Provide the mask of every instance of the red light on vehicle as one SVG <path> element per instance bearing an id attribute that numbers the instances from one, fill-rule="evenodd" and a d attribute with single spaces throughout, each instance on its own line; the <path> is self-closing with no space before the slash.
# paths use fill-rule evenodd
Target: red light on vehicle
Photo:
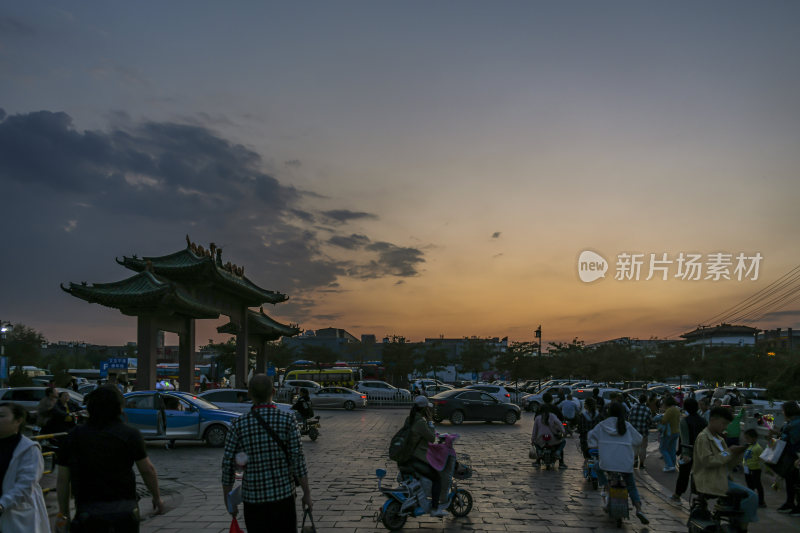
<path id="1" fill-rule="evenodd" d="M 510 398 L 510 394 L 508 393 L 506 393 L 505 396 Z"/>
<path id="2" fill-rule="evenodd" d="M 447 403 L 447 401 L 445 400 L 435 400 L 432 402 L 436 405 L 443 405 Z"/>
<path id="3" fill-rule="evenodd" d="M 366 399 L 367 397 L 366 395 L 362 395 L 361 398 L 362 399 Z"/>
<path id="4" fill-rule="evenodd" d="M 582 393 L 585 391 L 582 389 L 577 390 L 578 393 Z"/>

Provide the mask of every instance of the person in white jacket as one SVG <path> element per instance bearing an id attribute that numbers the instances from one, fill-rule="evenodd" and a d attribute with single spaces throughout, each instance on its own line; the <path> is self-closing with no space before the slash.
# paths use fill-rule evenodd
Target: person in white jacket
<path id="1" fill-rule="evenodd" d="M 0 403 L 0 475 L 2 475 L 2 496 L 0 496 L 0 530 L 4 533 L 50 533 L 50 526 L 43 494 L 39 482 L 44 470 L 44 463 L 41 450 L 38 444 L 22 435 L 27 414 L 25 409 L 20 405 L 8 402 Z"/>
<path id="2" fill-rule="evenodd" d="M 630 498 L 636 509 L 636 516 L 644 525 L 650 522 L 642 512 L 641 499 L 636 486 L 633 473 L 634 451 L 642 441 L 642 436 L 631 424 L 625 421 L 625 409 L 619 402 L 612 402 L 609 408 L 609 417 L 596 425 L 587 435 L 588 446 L 598 448 L 600 470 L 598 474 L 598 481 L 602 489 L 603 504 L 606 505 L 607 483 L 605 472 L 617 472 L 622 474 L 626 484 Z"/>

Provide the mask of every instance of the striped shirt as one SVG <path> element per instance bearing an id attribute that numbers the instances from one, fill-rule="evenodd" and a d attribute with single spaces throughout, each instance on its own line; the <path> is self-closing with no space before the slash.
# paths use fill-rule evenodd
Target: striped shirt
<path id="1" fill-rule="evenodd" d="M 222 485 L 233 486 L 235 475 L 235 455 L 243 450 L 248 456 L 248 461 L 244 471 L 242 486 L 242 498 L 245 503 L 261 503 L 281 500 L 293 496 L 295 487 L 292 472 L 296 478 L 306 477 L 307 469 L 294 413 L 284 412 L 271 404 L 252 408 L 250 412 L 233 421 L 231 430 L 227 433 L 222 464 Z M 287 447 L 289 462 L 281 446 L 270 435 L 252 412 L 257 409 L 260 416 Z"/>

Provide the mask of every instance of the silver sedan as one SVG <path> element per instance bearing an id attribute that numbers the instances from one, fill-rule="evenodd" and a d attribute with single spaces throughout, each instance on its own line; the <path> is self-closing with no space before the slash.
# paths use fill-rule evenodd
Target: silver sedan
<path id="1" fill-rule="evenodd" d="M 367 407 L 367 395 L 353 390 L 342 387 L 326 387 L 310 394 L 311 401 L 314 408 L 343 408 L 350 411 L 356 407 Z"/>

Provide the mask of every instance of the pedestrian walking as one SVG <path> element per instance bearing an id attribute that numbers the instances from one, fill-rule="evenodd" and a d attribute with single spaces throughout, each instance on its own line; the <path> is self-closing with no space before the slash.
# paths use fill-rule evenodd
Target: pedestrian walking
<path id="1" fill-rule="evenodd" d="M 647 398 L 644 393 L 639 396 L 639 402 L 633 406 L 628 414 L 628 420 L 642 437 L 641 443 L 634 449 L 634 468 L 645 469 L 645 464 L 647 449 L 649 431 L 652 424 L 653 414 L 647 404 Z"/>
<path id="2" fill-rule="evenodd" d="M 37 407 L 37 418 L 36 423 L 40 428 L 44 428 L 48 421 L 51 415 L 51 411 L 58 401 L 58 396 L 54 387 L 48 387 L 45 391 L 45 397 L 40 400 Z"/>
<path id="3" fill-rule="evenodd" d="M 295 502 L 296 484 L 303 488 L 303 507 L 311 511 L 312 501 L 307 476 L 307 469 L 295 416 L 282 411 L 272 402 L 273 390 L 273 381 L 264 374 L 255 374 L 249 382 L 248 389 L 254 404 L 250 411 L 233 422 L 231 429 L 227 434 L 222 463 L 222 482 L 223 496 L 227 509 L 227 495 L 232 490 L 235 478 L 236 456 L 243 451 L 247 456 L 241 491 L 247 530 L 254 532 L 295 533 L 297 529 Z M 231 513 L 235 518 L 238 514 L 238 506 Z"/>
<path id="4" fill-rule="evenodd" d="M 50 533 L 50 526 L 45 502 L 39 482 L 44 470 L 44 463 L 39 445 L 30 439 L 22 435 L 27 415 L 26 410 L 20 405 L 8 402 L 0 404 L 0 470 L 2 493 L 0 497 L 0 530 L 4 533 Z"/>
<path id="5" fill-rule="evenodd" d="M 138 533 L 140 520 L 135 476 L 133 470 L 135 464 L 152 497 L 152 504 L 157 514 L 164 512 L 164 503 L 160 496 L 156 471 L 147 455 L 143 438 L 138 430 L 122 422 L 123 396 L 115 386 L 101 386 L 87 396 L 88 422 L 73 429 L 63 440 L 57 454 L 58 476 L 57 481 L 58 521 L 68 521 L 70 509 L 70 493 L 74 494 L 76 510 L 69 531 L 84 533 Z"/>
<path id="6" fill-rule="evenodd" d="M 675 490 L 671 498 L 674 501 L 680 501 L 681 496 L 686 490 L 688 486 L 693 462 L 693 447 L 698 435 L 707 425 L 706 420 L 697 413 L 699 408 L 697 400 L 692 399 L 686 399 L 684 405 L 688 415 L 680 420 L 679 426 L 680 446 L 680 458 L 678 462 L 679 475 L 676 481 L 676 485 Z"/>
<path id="7" fill-rule="evenodd" d="M 679 434 L 680 411 L 674 398 L 670 395 L 664 399 L 665 410 L 659 426 L 661 438 L 660 450 L 665 464 L 663 472 L 676 472 L 677 450 L 677 445 Z"/>

